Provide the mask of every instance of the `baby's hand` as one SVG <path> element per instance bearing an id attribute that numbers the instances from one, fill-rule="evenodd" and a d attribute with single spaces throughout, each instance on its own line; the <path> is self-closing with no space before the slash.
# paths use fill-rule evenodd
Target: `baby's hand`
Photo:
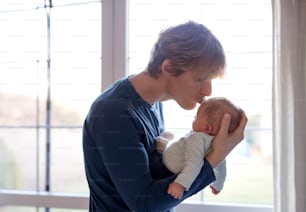
<path id="1" fill-rule="evenodd" d="M 163 153 L 169 141 L 166 139 L 160 136 L 159 136 L 155 138 L 156 142 L 156 148 L 157 152 L 161 153 L 159 154 L 163 154 Z"/>
<path id="2" fill-rule="evenodd" d="M 168 131 L 164 131 L 163 134 L 162 132 L 160 136 L 168 140 L 170 140 L 174 139 L 174 134 Z"/>
<path id="3" fill-rule="evenodd" d="M 183 196 L 183 194 L 185 190 L 184 186 L 181 185 L 181 184 L 174 182 L 170 184 L 169 184 L 167 192 L 174 198 L 177 199 L 181 199 Z"/>
<path id="4" fill-rule="evenodd" d="M 166 131 L 162 133 L 161 134 L 161 135 L 155 138 L 156 142 L 156 150 L 161 154 L 162 154 L 166 147 L 169 141 L 173 139 L 174 137 L 174 135 L 170 132 L 166 132 Z"/>
<path id="5" fill-rule="evenodd" d="M 220 191 L 216 190 L 212 185 L 208 186 L 211 188 L 212 192 L 212 193 L 216 195 L 220 193 Z"/>

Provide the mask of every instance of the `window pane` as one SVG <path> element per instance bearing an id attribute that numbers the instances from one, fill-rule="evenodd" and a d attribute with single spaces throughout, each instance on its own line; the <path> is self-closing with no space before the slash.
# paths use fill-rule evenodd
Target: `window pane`
<path id="1" fill-rule="evenodd" d="M 83 155 L 81 149 L 81 127 L 86 114 L 94 98 L 101 92 L 101 36 L 102 31 L 101 14 L 101 1 L 79 1 L 53 2 L 55 7 L 44 9 L 44 1 L 26 4 L 22 1 L 1 2 L 0 17 L 0 26 L 2 30 L 0 36 L 0 100 L 0 189 L 45 190 L 47 179 L 47 170 L 50 170 L 50 191 L 71 192 L 88 192 L 87 183 L 83 166 Z M 50 42 L 48 36 L 47 18 L 46 14 L 50 9 Z M 51 107 L 47 112 L 47 95 L 49 84 Z M 0 209 L 19 211 L 18 207 L 7 207 Z M 47 63 L 49 58 L 51 62 L 49 71 Z M 50 114 L 50 122 L 47 123 L 47 118 Z M 49 144 L 51 151 L 46 151 Z M 61 211 L 66 209 L 51 209 Z M 50 158 L 49 164 L 46 157 Z M 25 210 L 31 211 L 32 207 Z M 50 43 L 50 51 L 47 47 Z"/>
<path id="2" fill-rule="evenodd" d="M 61 119 L 52 123 L 57 124 L 61 124 L 82 125 L 83 120 L 92 101 L 100 93 L 101 69 L 101 18 L 101 4 L 96 3 L 81 5 L 75 5 L 68 7 L 54 7 L 51 14 L 51 24 L 52 40 L 51 55 L 52 61 L 51 66 L 52 70 L 51 89 L 55 107 L 59 107 L 58 114 L 53 114 L 53 118 Z"/>
<path id="3" fill-rule="evenodd" d="M 223 202 L 272 204 L 273 181 L 272 176 L 272 144 L 271 125 L 272 67 L 272 15 L 271 2 L 267 0 L 261 1 L 251 0 L 243 2 L 220 0 L 216 1 L 200 0 L 182 1 L 174 0 L 158 0 L 154 1 L 130 0 L 129 35 L 129 66 L 130 74 L 137 73 L 145 69 L 152 48 L 160 31 L 170 26 L 190 20 L 194 20 L 204 24 L 217 36 L 223 45 L 227 58 L 227 75 L 225 79 L 214 80 L 212 96 L 225 96 L 244 109 L 249 119 L 244 140 L 227 158 L 228 176 L 226 180 L 224 189 L 216 196 L 211 195 L 208 188 L 188 200 Z M 166 101 L 164 105 L 166 128 L 176 133 L 176 139 L 187 133 L 191 126 L 196 110 L 184 111 L 174 101 Z M 177 114 L 180 114 L 180 122 L 177 122 Z"/>
<path id="4" fill-rule="evenodd" d="M 72 5 L 87 4 L 90 4 L 94 2 L 98 3 L 99 2 L 101 1 L 99 0 L 89 0 L 91 1 L 87 0 L 52 0 L 52 4 L 55 6 L 59 6 Z"/>
<path id="5" fill-rule="evenodd" d="M 43 155 L 43 151 L 44 147 L 42 144 L 39 148 L 38 140 L 43 134 L 35 129 L 5 128 L 1 128 L 0 131 L 0 180 L 0 189 L 10 189 L 33 190 L 37 190 L 39 185 L 42 185 L 43 179 L 43 174 L 37 171 L 39 170 L 38 165 L 42 170 L 44 160 Z M 36 152 L 38 147 L 41 151 L 41 153 Z"/>
<path id="6" fill-rule="evenodd" d="M 51 135 L 52 139 L 51 150 L 51 185 L 52 191 L 57 192 L 88 192 L 87 182 L 85 178 L 85 172 L 83 164 L 82 139 L 82 133 L 81 129 L 77 128 L 67 129 L 52 129 L 52 133 Z"/>
<path id="7" fill-rule="evenodd" d="M 35 60 L 26 62 L 14 61 L 0 61 L 0 96 L 1 100 L 0 111 L 0 125 L 12 125 L 17 126 L 24 125 L 31 126 L 35 125 L 38 121 L 42 122 L 45 107 L 44 102 L 45 96 L 46 94 L 44 89 L 40 90 L 41 86 L 39 80 L 39 64 Z"/>
<path id="8" fill-rule="evenodd" d="M 4 11 L 13 11 L 29 9 L 36 8 L 38 0 L 26 0 L 28 1 L 20 0 L 1 0 L 0 3 L 0 13 Z"/>

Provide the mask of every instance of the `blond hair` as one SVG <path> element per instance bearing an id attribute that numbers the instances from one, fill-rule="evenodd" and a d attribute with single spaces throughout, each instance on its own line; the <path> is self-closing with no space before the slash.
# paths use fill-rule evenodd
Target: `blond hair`
<path id="1" fill-rule="evenodd" d="M 225 54 L 222 45 L 209 29 L 207 29 L 204 25 L 191 21 L 169 28 L 160 33 L 159 37 L 151 53 L 151 57 L 147 67 L 148 71 L 152 77 L 156 78 L 160 75 L 162 62 L 168 58 L 171 62 L 171 71 L 174 76 L 178 76 L 190 68 L 200 67 L 204 69 L 208 74 L 216 77 L 224 75 L 224 71 L 226 64 Z"/>

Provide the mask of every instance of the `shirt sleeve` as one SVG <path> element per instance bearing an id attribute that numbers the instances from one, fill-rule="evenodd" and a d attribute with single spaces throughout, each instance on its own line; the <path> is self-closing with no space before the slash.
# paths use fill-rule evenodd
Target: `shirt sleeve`
<path id="1" fill-rule="evenodd" d="M 184 186 L 187 191 L 188 191 L 193 182 L 199 174 L 204 162 L 205 151 L 202 138 L 196 134 L 194 134 L 186 138 L 185 143 L 185 161 L 183 169 L 178 175 L 174 182 L 176 182 Z"/>
<path id="2" fill-rule="evenodd" d="M 219 191 L 223 189 L 225 180 L 226 179 L 227 171 L 226 164 L 226 160 L 223 160 L 219 165 L 214 168 L 214 172 L 216 177 L 216 182 L 215 180 L 212 184 L 215 189 Z"/>
<path id="3" fill-rule="evenodd" d="M 153 179 L 150 172 L 149 159 L 146 145 L 143 140 L 145 136 L 139 120 L 135 120 L 133 114 L 128 113 L 128 111 L 117 105 L 112 104 L 112 110 L 104 110 L 107 111 L 116 111 L 116 115 L 102 111 L 99 116 L 93 116 L 92 133 L 96 142 L 96 146 L 102 159 L 108 173 L 111 177 L 112 182 L 118 191 L 123 200 L 132 211 L 164 211 L 176 206 L 182 201 L 188 197 L 194 194 L 208 185 L 215 179 L 212 168 L 207 161 L 202 167 L 199 175 L 191 187 L 189 191 L 185 193 L 183 198 L 179 200 L 173 198 L 167 194 L 167 188 L 169 183 L 173 181 L 176 176 L 176 174 L 166 178 L 157 180 Z M 155 164 L 159 166 L 161 164 Z"/>

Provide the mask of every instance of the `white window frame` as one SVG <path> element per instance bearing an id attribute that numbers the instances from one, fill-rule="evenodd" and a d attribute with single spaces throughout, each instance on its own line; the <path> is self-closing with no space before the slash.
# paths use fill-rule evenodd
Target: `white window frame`
<path id="1" fill-rule="evenodd" d="M 128 6 L 129 0 L 103 0 L 102 7 L 102 81 L 102 90 L 106 89 L 110 84 L 119 79 L 127 74 L 128 60 Z"/>
<path id="2" fill-rule="evenodd" d="M 128 6 L 129 0 L 103 0 L 102 7 L 102 70 L 101 89 L 103 90 L 113 82 L 126 75 L 127 74 L 128 60 Z M 87 209 L 89 204 L 89 198 L 88 194 L 62 193 L 13 190 L 0 190 L 0 206 L 13 206 L 43 207 L 54 208 Z M 222 212 L 222 211 L 233 212 L 241 211 L 246 212 L 272 212 L 273 208 L 272 205 L 254 205 L 234 204 L 222 203 L 224 204 L 196 203 L 190 203 L 186 201 L 176 207 L 176 212 L 199 211 Z"/>

